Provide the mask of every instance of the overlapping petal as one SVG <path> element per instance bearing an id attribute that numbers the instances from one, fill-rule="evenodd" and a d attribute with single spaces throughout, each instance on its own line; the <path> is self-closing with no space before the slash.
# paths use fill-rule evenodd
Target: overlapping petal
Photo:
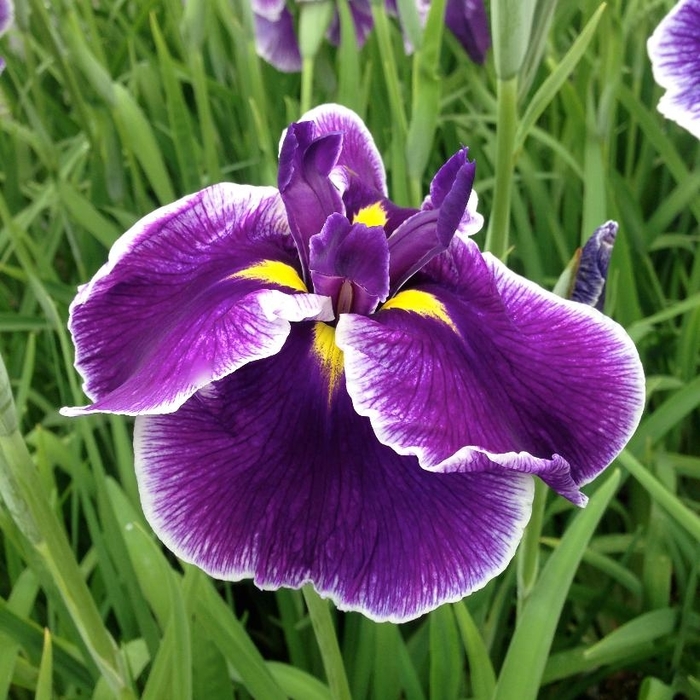
<path id="1" fill-rule="evenodd" d="M 135 442 L 137 474 L 145 512 L 157 534 L 180 558 L 197 565 L 215 577 L 234 580 L 251 576 L 260 588 L 297 587 L 309 582 L 343 609 L 360 611 L 377 620 L 405 621 L 478 588 L 503 569 L 512 556 L 529 514 L 532 495 L 531 478 L 515 474 L 438 474 L 422 470 L 414 456 L 402 456 L 376 441 L 368 421 L 355 413 L 340 378 L 328 368 L 343 360 L 323 355 L 314 324 L 295 325 L 280 355 L 251 364 L 198 392 L 173 415 L 137 417 Z M 333 330 L 319 323 L 324 334 Z"/>
<path id="2" fill-rule="evenodd" d="M 700 0 L 681 0 L 662 21 L 648 40 L 648 52 L 651 59 L 654 78 L 666 90 L 657 107 L 662 114 L 685 128 L 700 139 Z"/>
<path id="3" fill-rule="evenodd" d="M 313 318 L 333 318 L 329 299 L 306 293 L 279 196 L 274 189 L 221 184 L 184 198 L 143 218 L 113 246 L 108 263 L 80 290 L 71 307 L 70 326 L 76 347 L 76 366 L 85 379 L 84 388 L 94 405 L 81 409 L 63 409 L 67 416 L 94 410 L 131 414 L 174 411 L 199 388 L 251 361 L 279 352 L 289 332 L 290 322 Z"/>
<path id="4" fill-rule="evenodd" d="M 426 469 L 470 472 L 511 470 L 536 474 L 569 499 L 581 505 L 585 500 L 577 488 L 591 480 L 619 453 L 638 423 L 644 400 L 643 373 L 635 347 L 620 326 L 588 306 L 560 299 L 513 273 L 489 255 L 483 256 L 471 240 L 455 238 L 449 251 L 433 260 L 408 291 L 389 300 L 373 317 L 347 315 L 340 318 L 335 339 L 345 353 L 347 386 L 357 412 L 369 417 L 379 440 L 402 454 L 415 454 Z"/>

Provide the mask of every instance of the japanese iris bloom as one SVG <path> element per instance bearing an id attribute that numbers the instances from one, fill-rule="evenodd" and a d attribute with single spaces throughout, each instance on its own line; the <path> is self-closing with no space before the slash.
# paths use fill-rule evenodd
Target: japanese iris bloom
<path id="1" fill-rule="evenodd" d="M 635 347 L 622 328 L 590 306 L 561 299 L 517 275 L 478 248 L 470 237 L 481 225 L 472 188 L 475 167 L 462 148 L 438 170 L 420 210 L 400 208 L 387 198 L 385 171 L 373 139 L 358 115 L 337 105 L 323 105 L 288 127 L 280 145 L 278 188 L 219 183 L 149 214 L 115 243 L 108 261 L 78 293 L 70 309 L 70 326 L 90 407 L 63 409 L 65 416 L 101 412 L 135 415 L 135 465 L 144 512 L 158 536 L 176 555 L 221 579 L 252 577 L 260 588 L 298 587 L 308 582 L 343 609 L 360 611 L 377 620 L 408 620 L 481 587 L 508 564 L 529 518 L 535 475 L 578 506 L 586 503 L 579 487 L 594 478 L 618 454 L 638 423 L 643 401 L 643 374 Z"/>
<path id="2" fill-rule="evenodd" d="M 648 52 L 651 59 L 654 77 L 657 83 L 666 89 L 658 105 L 659 111 L 666 117 L 676 122 L 693 134 L 696 138 L 700 138 L 700 0 L 681 0 L 662 21 L 648 40 Z"/>
<path id="3" fill-rule="evenodd" d="M 252 0 L 255 23 L 256 43 L 258 54 L 277 69 L 286 72 L 297 72 L 301 70 L 301 57 L 292 14 L 285 0 Z M 478 63 L 483 62 L 491 43 L 486 12 L 483 0 L 447 0 L 445 15 L 446 26 L 456 37 L 472 60 Z M 362 47 L 373 27 L 373 21 L 370 0 L 349 0 L 349 8 L 353 19 L 358 47 Z M 430 0 L 415 0 L 419 19 L 425 23 L 430 5 Z M 329 37 L 333 44 L 339 44 L 339 23 L 337 13 L 329 30 Z M 388 13 L 398 16 L 397 0 L 386 0 L 385 4 Z M 309 0 L 296 0 L 301 3 Z"/>

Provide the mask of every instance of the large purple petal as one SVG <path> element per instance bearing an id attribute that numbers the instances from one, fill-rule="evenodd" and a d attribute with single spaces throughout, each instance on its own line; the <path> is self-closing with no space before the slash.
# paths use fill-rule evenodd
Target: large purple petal
<path id="1" fill-rule="evenodd" d="M 71 307 L 70 326 L 76 347 L 76 367 L 85 379 L 84 390 L 95 404 L 83 409 L 64 409 L 64 415 L 74 415 L 91 410 L 132 414 L 173 411 L 199 388 L 251 361 L 277 353 L 284 343 L 292 322 L 310 318 L 333 318 L 329 299 L 308 294 L 299 274 L 279 195 L 272 189 L 220 184 L 184 198 L 145 217 L 113 245 L 108 262 L 78 294 Z"/>
<path id="2" fill-rule="evenodd" d="M 654 78 L 666 90 L 657 107 L 662 114 L 685 128 L 700 139 L 700 0 L 681 0 L 662 21 L 648 40 L 648 52 L 651 59 Z"/>
<path id="3" fill-rule="evenodd" d="M 426 469 L 465 471 L 510 469 L 536 474 L 567 498 L 579 504 L 585 500 L 577 488 L 594 478 L 618 454 L 638 424 L 644 401 L 643 373 L 635 347 L 621 327 L 592 308 L 557 297 L 513 273 L 491 256 L 483 256 L 470 239 L 455 239 L 450 249 L 430 263 L 419 285 L 392 298 L 371 318 L 347 314 L 339 319 L 336 340 L 345 353 L 347 387 L 357 411 L 369 417 L 379 440 L 403 454 L 415 454 Z"/>
<path id="4" fill-rule="evenodd" d="M 174 553 L 218 578 L 236 580 L 251 576 L 260 588 L 298 587 L 310 581 L 322 595 L 332 598 L 341 609 L 360 611 L 377 620 L 405 621 L 479 588 L 507 565 L 528 518 L 532 499 L 531 478 L 508 474 L 436 474 L 422 469 L 414 457 L 400 455 L 377 441 L 368 420 L 355 414 L 342 382 L 342 357 L 333 344 L 332 329 L 324 324 L 297 324 L 280 354 L 248 366 L 198 392 L 174 414 L 137 417 L 135 438 L 136 470 L 145 513 L 157 534 Z"/>
<path id="5" fill-rule="evenodd" d="M 356 176 L 366 187 L 371 188 L 383 196 L 387 196 L 386 175 L 383 162 L 372 136 L 364 123 L 354 111 L 337 104 L 324 104 L 313 109 L 303 115 L 300 121 L 311 121 L 315 124 L 314 132 L 315 138 L 334 133 L 343 133 L 341 148 L 333 175 L 337 186 L 342 193 L 347 188 L 347 177 Z"/>

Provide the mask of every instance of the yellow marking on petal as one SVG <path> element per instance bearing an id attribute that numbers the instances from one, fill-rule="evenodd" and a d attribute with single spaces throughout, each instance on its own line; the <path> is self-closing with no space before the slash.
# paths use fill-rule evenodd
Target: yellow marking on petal
<path id="1" fill-rule="evenodd" d="M 353 224 L 361 223 L 369 227 L 378 226 L 383 227 L 386 225 L 388 218 L 387 214 L 383 207 L 382 202 L 375 202 L 375 203 L 362 208 L 357 212 L 353 218 Z"/>
<path id="2" fill-rule="evenodd" d="M 434 296 L 426 292 L 418 290 L 404 290 L 388 300 L 382 305 L 381 310 L 390 309 L 401 309 L 407 311 L 416 313 L 424 317 L 432 318 L 441 321 L 450 327 L 453 331 L 458 332 L 444 305 Z"/>
<path id="3" fill-rule="evenodd" d="M 322 322 L 318 322 L 314 324 L 313 350 L 314 354 L 320 365 L 320 369 L 328 384 L 328 398 L 330 402 L 335 390 L 342 378 L 344 371 L 344 358 L 343 351 L 335 344 L 335 328 Z"/>
<path id="4" fill-rule="evenodd" d="M 279 261 L 269 260 L 263 260 L 258 263 L 234 273 L 231 277 L 257 280 L 262 282 L 271 283 L 291 288 L 303 292 L 307 292 L 308 290 L 305 284 L 293 267 Z"/>

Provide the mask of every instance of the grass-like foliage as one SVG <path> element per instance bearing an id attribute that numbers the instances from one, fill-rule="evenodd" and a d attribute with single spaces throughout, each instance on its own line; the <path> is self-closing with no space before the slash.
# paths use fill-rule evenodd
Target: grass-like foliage
<path id="1" fill-rule="evenodd" d="M 655 111 L 660 90 L 653 81 L 645 42 L 672 2 L 633 0 L 539 1 L 517 82 L 498 81 L 492 52 L 483 67 L 470 62 L 453 36 L 430 18 L 419 51 L 407 58 L 398 24 L 375 5 L 375 29 L 361 52 L 355 47 L 346 0 L 339 2 L 343 42 L 336 48 L 324 42 L 302 75 L 280 73 L 256 57 L 251 7 L 246 0 L 151 0 L 140 2 L 72 0 L 18 0 L 14 26 L 0 41 L 7 66 L 0 77 L 0 352 L 8 372 L 0 384 L 0 698 L 298 698 L 446 699 L 700 698 L 700 415 L 700 149 L 698 141 Z M 130 420 L 115 416 L 63 419 L 59 407 L 84 404 L 66 323 L 74 291 L 104 263 L 109 247 L 131 224 L 158 206 L 217 181 L 275 185 L 279 133 L 308 106 L 333 100 L 360 113 L 384 155 L 393 200 L 416 207 L 434 171 L 463 143 L 477 163 L 476 187 L 488 226 L 476 237 L 525 276 L 550 289 L 578 247 L 604 220 L 616 219 L 620 229 L 609 274 L 606 312 L 624 325 L 639 348 L 647 377 L 647 408 L 635 437 L 608 471 L 587 488 L 591 503 L 582 511 L 539 488 L 532 523 L 512 565 L 480 592 L 405 625 L 377 624 L 357 614 L 339 614 L 308 591 L 259 592 L 251 583 L 222 584 L 175 560 L 153 536 L 140 510 L 133 465 Z"/>

